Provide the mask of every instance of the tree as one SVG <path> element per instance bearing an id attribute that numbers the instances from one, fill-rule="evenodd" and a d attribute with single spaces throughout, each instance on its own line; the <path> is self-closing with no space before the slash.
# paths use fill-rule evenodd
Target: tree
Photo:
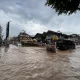
<path id="1" fill-rule="evenodd" d="M 70 15 L 70 14 L 74 13 L 79 10 L 80 10 L 80 0 L 47 0 L 46 5 L 50 6 L 52 9 L 56 9 L 55 10 L 58 14 L 59 15 L 63 13 L 66 14 Z"/>

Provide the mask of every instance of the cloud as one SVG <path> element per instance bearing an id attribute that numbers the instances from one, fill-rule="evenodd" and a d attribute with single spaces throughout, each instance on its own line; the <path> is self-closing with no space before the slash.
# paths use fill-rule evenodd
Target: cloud
<path id="1" fill-rule="evenodd" d="M 79 29 L 80 29 L 79 25 L 80 27 L 80 22 L 79 24 L 80 18 L 79 20 L 80 14 L 79 16 L 80 12 L 75 13 L 77 14 L 73 14 L 70 16 L 61 15 L 59 16 L 57 15 L 54 10 L 53 10 L 49 7 L 45 6 L 45 4 L 46 0 L 0 0 L 0 24 L 3 28 L 3 33 L 5 36 L 6 25 L 8 21 L 11 21 L 10 28 L 10 36 L 14 36 L 18 34 L 20 31 L 25 30 L 27 33 L 32 35 L 40 32 L 40 33 L 48 30 L 59 31 L 59 30 L 65 33 L 76 33 L 80 34 Z"/>

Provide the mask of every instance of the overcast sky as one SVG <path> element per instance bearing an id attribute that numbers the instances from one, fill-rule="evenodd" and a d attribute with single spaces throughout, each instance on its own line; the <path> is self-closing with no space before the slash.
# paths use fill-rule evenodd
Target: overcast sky
<path id="1" fill-rule="evenodd" d="M 76 33 L 80 34 L 80 12 L 78 12 L 75 14 L 69 15 L 71 16 L 62 15 L 58 16 L 56 12 L 55 14 L 55 10 L 53 10 L 49 7 L 45 6 L 45 4 L 46 0 L 0 0 L 0 24 L 3 28 L 3 33 L 5 36 L 6 26 L 7 22 L 10 21 L 11 21 L 10 26 L 10 36 L 14 36 L 18 34 L 20 31 L 25 30 L 28 34 L 33 35 L 37 33 L 41 33 L 48 30 L 59 31 L 63 32 L 64 33 Z"/>

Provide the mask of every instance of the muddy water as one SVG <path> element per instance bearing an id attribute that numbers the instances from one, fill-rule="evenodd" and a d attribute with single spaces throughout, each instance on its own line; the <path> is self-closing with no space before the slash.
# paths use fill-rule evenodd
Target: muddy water
<path id="1" fill-rule="evenodd" d="M 35 47 L 17 47 L 12 45 L 11 44 L 9 49 L 7 48 L 0 48 L 0 80 L 80 80 L 80 48 L 79 46 L 76 50 L 72 51 L 57 51 L 57 53 L 55 53 L 47 52 L 45 48 Z"/>

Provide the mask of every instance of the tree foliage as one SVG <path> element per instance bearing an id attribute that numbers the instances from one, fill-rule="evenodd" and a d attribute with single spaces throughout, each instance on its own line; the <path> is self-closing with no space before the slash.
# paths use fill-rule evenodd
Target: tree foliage
<path id="1" fill-rule="evenodd" d="M 64 13 L 65 14 L 69 14 L 69 15 L 77 11 L 78 10 L 80 10 L 80 0 L 47 0 L 46 5 L 50 6 L 53 10 L 54 8 L 58 14 L 58 15 Z"/>

